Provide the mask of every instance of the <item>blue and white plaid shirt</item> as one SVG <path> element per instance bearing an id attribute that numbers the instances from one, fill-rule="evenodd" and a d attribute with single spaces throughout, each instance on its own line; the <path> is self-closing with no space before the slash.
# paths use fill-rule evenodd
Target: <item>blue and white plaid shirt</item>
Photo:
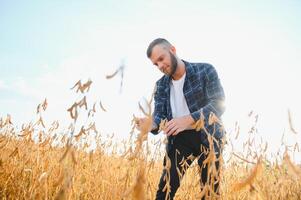
<path id="1" fill-rule="evenodd" d="M 186 75 L 184 84 L 183 88 L 183 92 L 191 115 L 196 122 L 199 118 L 200 120 L 201 112 L 205 118 L 205 128 L 212 134 L 213 130 L 215 137 L 220 138 L 224 135 L 223 131 L 219 128 L 220 124 L 209 125 L 208 122 L 209 116 L 211 112 L 215 114 L 219 119 L 223 113 L 225 109 L 224 104 L 225 95 L 222 87 L 217 73 L 215 69 L 212 65 L 205 63 L 191 63 L 184 61 L 186 69 Z M 167 119 L 168 121 L 172 119 L 172 112 L 170 104 L 170 85 L 171 77 L 166 75 L 165 75 L 156 82 L 156 90 L 154 98 L 155 102 L 155 106 L 153 116 L 153 120 L 158 127 L 161 121 L 162 120 Z M 153 130 L 152 133 L 157 134 L 159 130 Z"/>

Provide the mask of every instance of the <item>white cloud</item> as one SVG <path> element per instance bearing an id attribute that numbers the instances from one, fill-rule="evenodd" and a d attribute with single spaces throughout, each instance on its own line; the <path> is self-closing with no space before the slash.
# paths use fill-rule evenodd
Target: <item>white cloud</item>
<path id="1" fill-rule="evenodd" d="M 6 83 L 2 80 L 0 80 L 0 90 L 4 90 L 9 88 L 7 84 L 6 86 Z"/>
<path id="2" fill-rule="evenodd" d="M 88 102 L 88 106 L 92 108 L 93 103 L 101 101 L 108 112 L 101 111 L 100 106 L 97 107 L 98 113 L 95 118 L 96 124 L 100 131 L 106 134 L 110 134 L 114 132 L 120 138 L 125 138 L 129 132 L 132 114 L 139 115 L 138 102 L 143 97 L 149 98 L 154 85 L 154 81 L 156 73 L 152 66 L 147 70 L 147 58 L 139 60 L 133 59 L 132 57 L 126 58 L 122 93 L 119 93 L 121 77 L 118 75 L 108 81 L 105 76 L 112 73 L 118 68 L 121 61 L 121 55 L 106 55 L 106 51 L 91 51 L 89 52 L 84 52 L 80 55 L 68 58 L 62 61 L 59 65 L 51 69 L 50 67 L 38 77 L 32 77 L 30 81 L 20 77 L 11 85 L 14 91 L 28 98 L 30 97 L 35 99 L 31 107 L 35 109 L 37 104 L 41 103 L 46 97 L 48 101 L 48 108 L 43 116 L 48 124 L 55 120 L 60 120 L 62 125 L 66 126 L 72 121 L 67 110 L 75 101 L 79 101 L 83 95 L 75 93 L 75 90 L 69 90 L 77 81 L 81 79 L 82 83 L 86 82 L 90 77 L 93 82 L 87 96 Z M 84 123 L 87 117 L 86 112 L 80 112 L 81 119 L 79 123 Z M 35 119 L 35 110 L 31 110 L 32 119 Z M 15 110 L 15 114 L 21 114 Z M 17 117 L 16 119 L 23 120 Z M 22 123 L 22 120 L 17 123 Z"/>
<path id="3" fill-rule="evenodd" d="M 20 94 L 26 97 L 40 98 L 40 91 L 33 83 L 35 79 L 35 78 L 30 79 L 32 80 L 27 80 L 26 78 L 19 76 L 21 77 L 17 77 L 11 84 L 11 89 Z"/>

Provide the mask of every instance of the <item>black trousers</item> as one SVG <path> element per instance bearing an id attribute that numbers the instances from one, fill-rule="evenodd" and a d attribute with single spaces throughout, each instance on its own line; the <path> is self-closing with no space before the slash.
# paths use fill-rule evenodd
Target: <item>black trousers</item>
<path id="1" fill-rule="evenodd" d="M 193 161 L 189 156 L 192 155 L 198 158 L 198 164 L 201 168 L 200 181 L 201 185 L 210 184 L 211 179 L 208 175 L 208 165 L 203 165 L 203 161 L 207 158 L 208 154 L 204 150 L 204 149 L 209 151 L 209 144 L 207 136 L 204 132 L 196 132 L 193 130 L 186 130 L 173 137 L 169 142 L 164 160 L 164 167 L 163 171 L 158 188 L 156 196 L 156 200 L 163 200 L 167 199 L 172 200 L 174 197 L 176 192 L 180 185 L 181 176 L 183 177 L 188 166 L 190 166 Z M 221 150 L 221 145 L 219 140 L 218 143 L 214 142 L 214 147 L 216 154 L 217 158 L 215 164 L 217 171 L 219 171 L 219 157 Z M 216 178 L 214 182 L 214 187 L 215 193 L 218 193 L 219 184 Z M 166 189 L 166 184 L 170 184 L 170 193 Z M 185 165 L 180 165 L 184 162 L 182 161 L 185 160 L 187 164 Z M 169 172 L 167 171 L 169 166 Z M 205 200 L 205 197 L 201 198 Z M 208 183 L 207 178 L 209 181 Z"/>

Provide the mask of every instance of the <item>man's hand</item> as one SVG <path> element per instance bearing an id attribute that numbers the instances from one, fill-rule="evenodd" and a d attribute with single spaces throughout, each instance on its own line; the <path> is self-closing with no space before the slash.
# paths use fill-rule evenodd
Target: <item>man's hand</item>
<path id="1" fill-rule="evenodd" d="M 191 129 L 191 126 L 194 122 L 194 120 L 191 115 L 186 115 L 188 116 L 185 116 L 173 119 L 167 122 L 166 125 L 164 132 L 165 132 L 167 136 L 173 135 L 177 135 L 180 132 L 187 129 Z"/>

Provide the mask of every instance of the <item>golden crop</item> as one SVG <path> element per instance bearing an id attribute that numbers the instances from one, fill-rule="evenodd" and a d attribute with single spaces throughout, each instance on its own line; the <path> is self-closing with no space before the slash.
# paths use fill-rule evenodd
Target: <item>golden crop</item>
<path id="1" fill-rule="evenodd" d="M 133 127 L 128 140 L 117 144 L 112 136 L 104 139 L 96 128 L 94 121 L 80 126 L 77 121 L 80 109 L 85 109 L 88 113 L 87 117 L 91 118 L 98 109 L 95 105 L 100 105 L 100 111 L 106 111 L 101 102 L 95 103 L 90 110 L 84 95 L 80 101 L 73 103 L 69 110 L 72 121 L 67 130 L 60 130 L 60 125 L 58 121 L 54 121 L 49 127 L 45 126 L 42 116 L 46 109 L 48 104 L 46 100 L 37 107 L 38 120 L 33 124 L 24 124 L 19 130 L 13 124 L 10 116 L 0 119 L 0 199 L 110 199 L 114 200 L 121 199 L 154 199 L 162 169 L 162 159 L 165 154 L 161 147 L 165 141 L 149 141 L 147 131 L 149 127 L 143 127 L 139 133 L 135 133 L 135 115 L 133 121 Z M 244 144 L 244 152 L 235 152 L 231 146 L 231 139 L 237 139 L 241 133 L 237 123 L 235 127 L 235 132 L 228 135 L 225 144 L 230 156 L 227 160 L 222 160 L 221 175 L 217 174 L 214 163 L 217 158 L 213 151 L 208 151 L 208 158 L 204 162 L 210 166 L 209 171 L 213 177 L 220 179 L 221 183 L 221 194 L 208 196 L 213 187 L 209 185 L 200 186 L 198 178 L 200 170 L 197 164 L 193 163 L 181 181 L 181 186 L 178 191 L 175 199 L 190 200 L 199 199 L 205 195 L 208 199 L 274 199 L 301 199 L 301 168 L 291 160 L 290 155 L 299 150 L 298 142 L 292 147 L 283 145 L 286 149 L 284 153 L 273 159 L 266 156 L 268 143 L 255 144 L 256 139 L 255 128 L 258 116 L 255 116 L 255 125 L 249 130 L 249 138 Z M 79 80 L 73 88 L 78 87 L 76 91 L 84 94 L 88 91 L 92 81 L 82 84 Z M 90 144 L 86 137 L 93 133 L 97 145 L 93 151 L 88 151 Z M 146 111 L 139 105 L 148 119 L 148 126 L 152 125 L 150 108 Z M 204 128 L 202 118 L 194 127 L 200 129 Z M 289 122 L 294 134 L 298 134 L 292 127 L 291 117 L 289 112 Z M 211 150 L 214 138 L 209 136 Z M 211 123 L 217 122 L 217 118 L 212 116 Z M 161 122 L 160 129 L 164 129 L 165 121 Z M 187 165 L 186 161 L 181 161 L 182 166 Z M 170 165 L 167 158 L 167 170 Z M 76 132 L 76 126 L 81 128 Z M 164 189 L 169 190 L 169 184 Z M 194 159 L 193 155 L 188 159 Z M 148 102 L 149 107 L 152 102 Z"/>

